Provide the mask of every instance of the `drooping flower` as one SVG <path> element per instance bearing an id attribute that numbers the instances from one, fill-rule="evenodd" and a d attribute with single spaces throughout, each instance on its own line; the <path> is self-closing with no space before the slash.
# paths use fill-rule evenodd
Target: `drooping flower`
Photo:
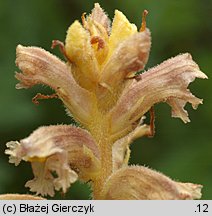
<path id="1" fill-rule="evenodd" d="M 54 126 L 41 127 L 32 133 L 29 137 L 24 139 L 19 142 L 10 142 L 6 144 L 10 149 L 6 150 L 6 154 L 10 154 L 10 162 L 16 165 L 22 160 L 31 162 L 32 167 L 35 178 L 27 182 L 26 185 L 32 191 L 42 195 L 47 195 L 54 196 L 54 189 L 58 190 L 62 189 L 64 193 L 65 193 L 72 183 L 76 181 L 78 177 L 83 180 L 88 180 L 98 174 L 100 165 L 99 162 L 100 152 L 98 151 L 98 147 L 89 133 L 82 129 L 66 125 L 58 125 Z M 57 175 L 56 179 L 53 173 Z"/>
<path id="2" fill-rule="evenodd" d="M 188 114 L 184 109 L 185 104 L 189 102 L 195 108 L 203 102 L 189 92 L 188 85 L 196 78 L 207 78 L 192 59 L 190 53 L 182 54 L 170 59 L 155 67 L 144 72 L 137 77 L 137 71 L 143 70 L 148 60 L 151 44 L 150 32 L 146 25 L 147 10 L 143 14 L 143 21 L 139 32 L 135 25 L 130 23 L 120 11 L 116 10 L 112 25 L 109 19 L 97 2 L 92 12 L 89 16 L 82 15 L 82 24 L 77 20 L 69 27 L 64 45 L 59 41 L 53 41 L 53 48 L 58 44 L 67 61 L 66 63 L 41 48 L 18 46 L 16 64 L 22 72 L 16 74 L 16 78 L 21 82 L 15 87 L 19 88 L 29 88 L 38 84 L 49 85 L 56 93 L 51 96 L 37 95 L 33 100 L 58 97 L 62 100 L 71 116 L 83 127 L 79 128 L 69 125 L 45 126 L 36 130 L 28 137 L 19 142 L 15 141 L 7 143 L 6 154 L 10 154 L 10 162 L 17 164 L 22 160 L 31 162 L 35 178 L 25 184 L 32 191 L 42 195 L 54 196 L 54 190 L 61 190 L 66 192 L 70 185 L 78 179 L 91 182 L 94 199 L 197 199 L 201 197 L 201 186 L 189 183 L 178 183 L 165 176 L 147 168 L 127 166 L 130 155 L 130 144 L 133 140 L 143 136 L 149 136 L 153 134 L 154 126 L 153 112 L 150 126 L 143 123 L 144 115 L 156 104 L 160 102 L 167 102 L 172 107 L 172 116 L 181 118 L 185 122 L 189 122 Z"/>

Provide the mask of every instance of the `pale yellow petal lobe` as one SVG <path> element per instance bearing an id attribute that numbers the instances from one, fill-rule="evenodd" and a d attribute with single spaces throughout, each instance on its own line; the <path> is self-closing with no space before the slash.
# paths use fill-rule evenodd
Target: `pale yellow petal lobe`
<path id="1" fill-rule="evenodd" d="M 112 51 L 116 48 L 119 43 L 126 39 L 131 35 L 137 33 L 137 29 L 136 25 L 130 23 L 126 17 L 123 13 L 117 10 L 115 10 L 115 14 L 112 25 L 111 35 L 109 40 L 110 48 L 110 52 L 114 52 Z"/>
<path id="2" fill-rule="evenodd" d="M 91 39 L 89 32 L 85 29 L 83 27 L 79 22 L 80 21 L 75 21 L 69 28 L 67 32 L 66 40 L 65 45 L 65 49 L 70 61 L 73 75 L 80 85 L 85 88 L 91 90 L 95 88 L 98 78 L 99 75 L 98 66 L 94 52 L 94 51 L 90 43 Z"/>

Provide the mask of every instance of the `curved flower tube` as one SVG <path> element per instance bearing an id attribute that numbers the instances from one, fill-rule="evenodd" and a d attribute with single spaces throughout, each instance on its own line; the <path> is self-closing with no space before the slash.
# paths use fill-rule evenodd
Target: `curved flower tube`
<path id="1" fill-rule="evenodd" d="M 112 126 L 112 133 L 115 133 L 125 129 L 131 124 L 139 119 L 155 104 L 161 102 L 167 102 L 172 108 L 172 113 L 173 117 L 178 117 L 182 119 L 185 123 L 190 121 L 187 113 L 183 108 L 187 102 L 192 104 L 193 108 L 197 108 L 198 105 L 202 103 L 202 100 L 197 98 L 193 95 L 190 92 L 187 88 L 190 82 L 194 81 L 195 78 L 200 78 L 205 79 L 208 77 L 202 72 L 201 72 L 198 66 L 192 59 L 191 54 L 182 54 L 170 59 L 155 67 L 141 74 L 141 78 L 138 82 L 134 82 L 122 95 L 116 105 L 111 112 Z"/>
<path id="2" fill-rule="evenodd" d="M 95 105 L 94 96 L 90 93 L 78 85 L 72 76 L 71 72 L 65 63 L 60 60 L 56 57 L 43 49 L 35 47 L 26 47 L 18 45 L 16 50 L 17 54 L 16 63 L 18 67 L 22 70 L 22 73 L 16 73 L 16 78 L 21 82 L 16 85 L 16 89 L 28 88 L 38 84 L 42 84 L 47 85 L 54 89 L 66 106 L 76 120 L 83 124 L 88 124 L 90 120 L 90 116 L 93 111 Z"/>

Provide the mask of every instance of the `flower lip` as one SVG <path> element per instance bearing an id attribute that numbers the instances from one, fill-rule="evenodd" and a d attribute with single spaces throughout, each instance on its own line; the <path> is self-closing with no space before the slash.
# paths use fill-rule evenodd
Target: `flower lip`
<path id="1" fill-rule="evenodd" d="M 44 143 L 39 143 L 39 145 L 35 145 L 35 144 L 36 143 L 30 142 L 27 138 L 20 141 L 20 155 L 23 159 L 23 160 L 31 162 L 37 161 L 38 162 L 43 162 L 50 156 L 56 153 L 58 153 L 62 151 L 62 150 L 56 147 L 52 146 L 47 143 L 45 143 L 46 146 L 44 150 L 43 144 L 44 146 Z"/>
<path id="2" fill-rule="evenodd" d="M 12 142 L 7 143 L 7 147 L 9 147 L 10 148 L 6 150 L 5 153 L 10 155 L 11 159 L 12 159 L 11 162 L 16 161 L 18 161 L 14 163 L 18 164 L 22 160 L 32 162 L 38 161 L 36 162 L 45 162 L 46 159 L 50 156 L 56 153 L 61 152 L 61 149 L 57 148 L 51 148 L 47 149 L 47 147 L 44 152 L 43 149 L 44 148 L 38 146 L 34 146 L 33 143 L 30 143 L 26 140 L 28 139 L 24 139 L 19 142 L 15 141 L 10 141 Z M 12 146 L 17 146 L 14 148 L 10 146 Z"/>

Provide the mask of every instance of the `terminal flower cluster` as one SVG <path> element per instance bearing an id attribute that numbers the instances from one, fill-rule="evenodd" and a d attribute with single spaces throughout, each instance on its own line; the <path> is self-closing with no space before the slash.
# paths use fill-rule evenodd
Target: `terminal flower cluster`
<path id="1" fill-rule="evenodd" d="M 80 126 L 69 125 L 43 126 L 39 128 L 26 138 L 19 141 L 12 141 L 7 143 L 6 154 L 10 155 L 10 162 L 17 165 L 23 160 L 31 163 L 34 178 L 25 184 L 33 192 L 42 196 L 54 196 L 55 191 L 61 190 L 65 193 L 77 179 L 91 184 L 94 199 L 200 199 L 202 185 L 176 182 L 158 172 L 143 166 L 128 165 L 130 154 L 130 145 L 134 139 L 144 136 L 150 136 L 154 134 L 154 117 L 153 106 L 161 101 L 170 105 L 172 109 L 172 116 L 180 118 L 184 123 L 189 122 L 188 113 L 184 109 L 185 103 L 190 103 L 194 109 L 203 102 L 189 91 L 188 86 L 195 78 L 207 78 L 192 59 L 191 55 L 187 53 L 168 59 L 159 65 L 137 75 L 139 71 L 143 70 L 148 60 L 151 44 L 151 37 L 150 32 L 146 25 L 147 10 L 143 14 L 143 20 L 139 31 L 135 25 L 130 23 L 123 13 L 116 10 L 112 24 L 108 17 L 97 2 L 90 15 L 82 14 L 82 24 L 77 20 L 68 28 L 65 44 L 57 40 L 53 41 L 52 47 L 58 45 L 66 60 L 65 62 L 41 48 L 18 45 L 16 64 L 22 72 L 16 73 L 16 78 L 21 82 L 17 84 L 16 89 L 29 88 L 38 84 L 50 86 L 56 93 L 52 95 L 37 94 L 32 100 L 37 104 L 39 99 L 43 99 L 57 97 L 62 100 L 68 112 Z M 149 110 L 151 115 L 150 125 L 144 124 L 144 116 Z"/>

